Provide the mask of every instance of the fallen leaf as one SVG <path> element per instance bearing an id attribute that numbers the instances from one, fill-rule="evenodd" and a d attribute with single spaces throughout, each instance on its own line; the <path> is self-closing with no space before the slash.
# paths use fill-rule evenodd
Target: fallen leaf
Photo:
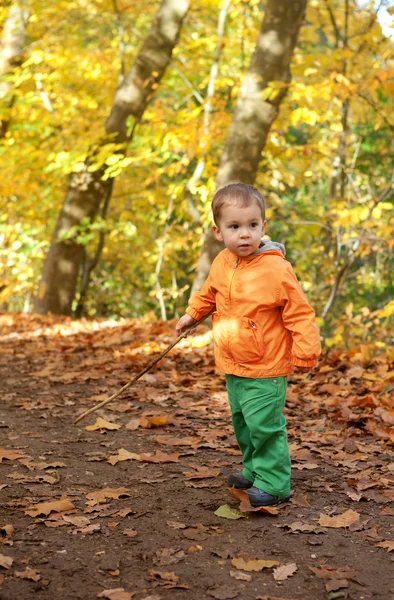
<path id="1" fill-rule="evenodd" d="M 238 596 L 238 591 L 231 587 L 227 585 L 223 585 L 212 590 L 208 590 L 207 593 L 211 596 L 219 600 L 223 600 L 232 599 Z"/>
<path id="2" fill-rule="evenodd" d="M 6 569 L 10 569 L 13 563 L 14 558 L 1 554 L 0 555 L 0 567 L 2 567 Z"/>
<path id="3" fill-rule="evenodd" d="M 296 563 L 286 563 L 288 564 L 281 565 L 274 569 L 273 572 L 273 576 L 276 581 L 281 581 L 285 580 L 296 572 L 297 568 L 297 567 Z"/>
<path id="4" fill-rule="evenodd" d="M 319 520 L 319 524 L 325 527 L 339 528 L 342 527 L 348 527 L 360 519 L 360 514 L 350 509 L 343 514 L 330 517 L 330 516 L 321 514 Z"/>
<path id="5" fill-rule="evenodd" d="M 238 580 L 246 581 L 250 581 L 252 580 L 252 576 L 247 573 L 245 573 L 241 571 L 236 571 L 230 570 L 230 576 Z"/>
<path id="6" fill-rule="evenodd" d="M 333 579 L 328 582 L 325 585 L 327 592 L 337 591 L 337 590 L 348 587 L 348 580 L 343 580 Z"/>
<path id="7" fill-rule="evenodd" d="M 183 523 L 170 521 L 167 521 L 167 525 L 172 528 L 177 529 L 185 529 L 186 527 L 187 526 Z"/>
<path id="8" fill-rule="evenodd" d="M 83 528 L 79 529 L 76 529 L 71 533 L 76 534 L 80 533 L 83 535 L 89 535 L 101 530 L 101 525 L 98 523 L 94 524 L 91 524 Z"/>
<path id="9" fill-rule="evenodd" d="M 221 506 L 213 513 L 216 515 L 223 518 L 235 520 L 244 517 L 245 519 L 246 515 L 237 509 L 227 504 Z"/>
<path id="10" fill-rule="evenodd" d="M 271 568 L 280 564 L 278 561 L 272 560 L 266 560 L 262 559 L 254 560 L 249 559 L 245 560 L 244 558 L 241 557 L 237 558 L 233 558 L 231 562 L 237 569 L 241 569 L 245 571 L 260 571 L 266 568 Z"/>
<path id="11" fill-rule="evenodd" d="M 85 527 L 90 524 L 90 520 L 88 517 L 82 516 L 67 515 L 63 515 L 63 517 L 62 517 L 65 522 L 69 523 L 78 527 Z"/>
<path id="12" fill-rule="evenodd" d="M 26 458 L 19 461 L 20 463 L 26 467 L 29 471 L 40 470 L 38 471 L 44 470 L 50 468 L 59 468 L 66 467 L 65 463 L 57 461 L 53 462 L 54 463 L 36 462 L 32 461 L 30 458 Z"/>
<path id="13" fill-rule="evenodd" d="M 185 486 L 191 488 L 215 488 L 223 486 L 223 482 L 219 480 L 220 481 L 205 480 L 204 479 L 200 481 L 192 481 L 188 480 L 184 482 Z"/>
<path id="14" fill-rule="evenodd" d="M 189 539 L 198 541 L 207 539 L 208 535 L 207 532 L 207 528 L 202 525 L 201 526 L 191 527 L 184 530 L 183 531 L 183 536 Z"/>
<path id="15" fill-rule="evenodd" d="M 117 430 L 121 428 L 121 425 L 116 424 L 105 420 L 100 417 L 98 417 L 93 425 L 89 425 L 84 428 L 88 431 L 93 431 L 105 429 L 106 430 Z"/>
<path id="16" fill-rule="evenodd" d="M 0 532 L 2 537 L 6 539 L 6 540 L 11 538 L 13 535 L 15 531 L 14 525 L 10 524 L 8 525 L 7 525 L 0 527 Z"/>
<path id="17" fill-rule="evenodd" d="M 7 475 L 7 478 L 24 483 L 45 483 L 54 484 L 59 480 L 57 478 L 49 475 L 41 475 L 33 476 L 25 475 L 18 473 L 14 473 Z"/>
<path id="18" fill-rule="evenodd" d="M 124 531 L 123 529 L 123 534 L 127 536 L 128 537 L 135 537 L 137 535 L 137 531 L 133 529 L 125 529 Z"/>
<path id="19" fill-rule="evenodd" d="M 160 427 L 168 424 L 169 422 L 169 416 L 167 415 L 156 415 L 154 416 L 148 417 L 142 416 L 139 422 L 139 426 L 143 427 L 144 428 L 149 428 Z"/>
<path id="20" fill-rule="evenodd" d="M 292 504 L 299 507 L 310 507 L 310 500 L 308 494 L 303 494 L 302 492 L 298 492 L 292 496 L 290 500 L 291 504 Z"/>
<path id="21" fill-rule="evenodd" d="M 88 506 L 94 506 L 100 503 L 104 503 L 106 499 L 115 499 L 117 500 L 121 498 L 129 497 L 128 489 L 123 487 L 119 488 L 105 488 L 101 490 L 94 492 L 90 492 L 86 495 L 87 501 Z"/>
<path id="22" fill-rule="evenodd" d="M 221 471 L 219 468 L 211 468 L 200 466 L 202 467 L 197 467 L 195 471 L 184 472 L 186 479 L 199 479 L 217 477 L 220 475 Z"/>
<path id="23" fill-rule="evenodd" d="M 375 545 L 378 547 L 381 547 L 386 549 L 388 553 L 394 551 L 394 541 L 390 540 L 385 540 Z"/>
<path id="24" fill-rule="evenodd" d="M 179 454 L 174 453 L 172 454 L 168 454 L 164 453 L 158 450 L 154 454 L 148 453 L 140 453 L 140 462 L 157 463 L 170 463 L 179 462 Z"/>
<path id="25" fill-rule="evenodd" d="M 16 577 L 24 579 L 28 579 L 36 582 L 40 580 L 41 576 L 36 570 L 27 568 L 25 571 L 16 571 L 15 574 Z"/>
<path id="26" fill-rule="evenodd" d="M 25 454 L 18 451 L 12 450 L 8 450 L 4 448 L 0 448 L 0 463 L 1 463 L 3 459 L 12 460 L 17 460 L 25 456 Z"/>
<path id="27" fill-rule="evenodd" d="M 188 586 L 179 584 L 179 577 L 173 572 L 163 572 L 154 570 L 150 570 L 150 574 L 152 578 L 159 582 L 165 589 L 179 588 L 188 589 Z"/>
<path id="28" fill-rule="evenodd" d="M 133 596 L 135 593 L 126 592 L 123 588 L 118 588 L 114 589 L 111 589 L 105 590 L 96 596 L 99 598 L 105 598 L 109 600 L 130 600 Z"/>
<path id="29" fill-rule="evenodd" d="M 113 465 L 117 464 L 117 462 L 129 460 L 135 460 L 139 461 L 140 459 L 140 455 L 135 453 L 130 452 L 123 448 L 122 448 L 118 450 L 118 455 L 112 455 L 107 458 L 108 462 Z"/>
<path id="30" fill-rule="evenodd" d="M 265 513 L 273 515 L 277 515 L 280 509 L 274 506 L 260 507 L 252 507 L 250 503 L 248 495 L 245 491 L 231 487 L 229 491 L 230 496 L 240 501 L 239 511 L 244 512 L 258 512 Z"/>
<path id="31" fill-rule="evenodd" d="M 137 430 L 140 424 L 140 419 L 138 418 L 134 418 L 136 419 L 131 419 L 125 426 L 126 429 L 129 430 Z"/>
<path id="32" fill-rule="evenodd" d="M 39 503 L 35 505 L 24 513 L 32 517 L 43 516 L 48 516 L 51 512 L 60 513 L 68 512 L 75 509 L 74 505 L 71 501 L 66 498 L 59 500 Z"/>

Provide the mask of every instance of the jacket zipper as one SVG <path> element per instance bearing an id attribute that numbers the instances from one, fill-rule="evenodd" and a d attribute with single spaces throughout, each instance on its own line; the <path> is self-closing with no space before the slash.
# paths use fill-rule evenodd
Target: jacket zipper
<path id="1" fill-rule="evenodd" d="M 240 258 L 238 256 L 234 264 L 229 286 L 229 306 L 231 311 L 231 289 L 235 273 L 235 271 L 238 266 L 240 262 Z M 234 356 L 231 350 L 230 344 L 229 342 L 228 347 L 229 353 L 232 358 L 232 359 L 234 363 Z"/>

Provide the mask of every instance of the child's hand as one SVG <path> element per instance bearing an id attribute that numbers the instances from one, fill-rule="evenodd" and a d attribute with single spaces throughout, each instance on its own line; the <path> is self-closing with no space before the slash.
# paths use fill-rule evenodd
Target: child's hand
<path id="1" fill-rule="evenodd" d="M 195 319 L 190 316 L 191 315 L 185 314 L 179 320 L 176 325 L 176 332 L 178 336 L 182 334 L 186 329 L 198 321 Z M 190 332 L 193 331 L 192 329 Z"/>

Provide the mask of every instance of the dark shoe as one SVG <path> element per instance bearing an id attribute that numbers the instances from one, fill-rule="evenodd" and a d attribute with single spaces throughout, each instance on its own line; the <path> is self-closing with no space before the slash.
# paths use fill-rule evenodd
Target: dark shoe
<path id="1" fill-rule="evenodd" d="M 237 473 L 233 473 L 229 475 L 228 480 L 228 484 L 235 487 L 237 489 L 247 489 L 252 487 L 253 486 L 253 482 L 249 481 L 241 472 Z"/>
<path id="2" fill-rule="evenodd" d="M 260 489 L 255 487 L 251 487 L 247 492 L 249 498 L 250 504 L 254 507 L 266 506 L 275 505 L 287 502 L 291 496 L 284 497 L 280 497 L 269 494 Z"/>

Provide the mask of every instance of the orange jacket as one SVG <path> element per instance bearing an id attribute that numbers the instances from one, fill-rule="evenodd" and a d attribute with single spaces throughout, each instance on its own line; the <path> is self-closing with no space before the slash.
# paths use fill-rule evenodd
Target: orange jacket
<path id="1" fill-rule="evenodd" d="M 187 314 L 198 320 L 216 306 L 216 312 L 212 314 L 215 358 L 218 369 L 228 374 L 252 378 L 283 376 L 293 372 L 293 366 L 314 366 L 321 351 L 320 338 L 314 311 L 309 305 L 289 262 L 285 260 L 280 250 L 268 250 L 241 259 L 226 248 L 215 258 L 208 277 L 201 290 L 190 299 Z"/>

